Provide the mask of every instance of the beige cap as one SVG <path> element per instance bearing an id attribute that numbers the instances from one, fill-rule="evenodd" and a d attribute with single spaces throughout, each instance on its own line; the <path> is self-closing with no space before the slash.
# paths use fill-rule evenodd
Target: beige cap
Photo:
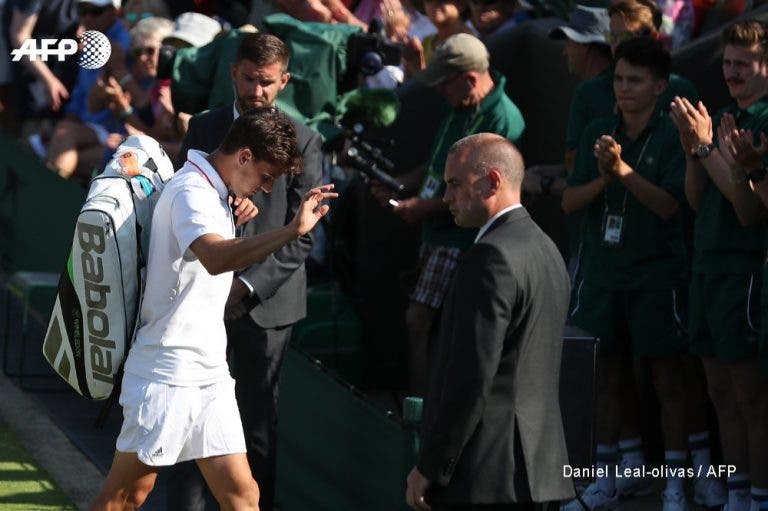
<path id="1" fill-rule="evenodd" d="M 174 31 L 165 38 L 164 42 L 170 39 L 174 39 L 179 40 L 193 47 L 200 47 L 212 41 L 220 32 L 222 28 L 220 23 L 214 19 L 203 14 L 195 12 L 186 12 L 179 15 L 174 22 Z"/>
<path id="2" fill-rule="evenodd" d="M 489 54 L 484 44 L 477 38 L 469 34 L 461 33 L 450 37 L 436 49 L 430 64 L 419 76 L 420 80 L 430 86 L 434 86 L 449 78 L 456 73 L 470 71 L 487 71 L 489 67 Z"/>

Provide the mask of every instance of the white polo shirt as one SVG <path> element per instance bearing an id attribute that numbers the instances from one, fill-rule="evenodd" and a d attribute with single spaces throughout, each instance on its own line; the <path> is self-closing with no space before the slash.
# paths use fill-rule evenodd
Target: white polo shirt
<path id="1" fill-rule="evenodd" d="M 203 152 L 190 149 L 187 161 L 165 187 L 154 210 L 150 243 L 145 294 L 141 308 L 139 329 L 126 361 L 125 372 L 153 381 L 182 386 L 200 386 L 209 384 L 229 377 L 226 355 L 226 336 L 223 315 L 233 276 L 231 271 L 213 277 L 203 266 L 189 248 L 193 241 L 207 233 L 217 234 L 226 239 L 234 238 L 233 218 L 228 202 L 228 190 L 219 175 L 207 161 Z"/>

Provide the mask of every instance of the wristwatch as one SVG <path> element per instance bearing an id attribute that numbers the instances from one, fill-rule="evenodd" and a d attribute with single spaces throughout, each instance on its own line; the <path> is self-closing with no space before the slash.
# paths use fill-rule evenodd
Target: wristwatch
<path id="1" fill-rule="evenodd" d="M 543 176 L 540 180 L 541 195 L 550 195 L 551 191 L 552 184 L 554 183 L 555 178 L 551 176 Z"/>
<path id="2" fill-rule="evenodd" d="M 716 146 L 713 144 L 698 144 L 694 150 L 694 154 L 698 159 L 703 159 L 709 156 Z"/>
<path id="3" fill-rule="evenodd" d="M 767 174 L 768 174 L 768 170 L 764 167 L 759 167 L 761 168 L 754 169 L 748 172 L 746 176 L 748 180 L 754 183 L 758 183 L 764 180 Z"/>

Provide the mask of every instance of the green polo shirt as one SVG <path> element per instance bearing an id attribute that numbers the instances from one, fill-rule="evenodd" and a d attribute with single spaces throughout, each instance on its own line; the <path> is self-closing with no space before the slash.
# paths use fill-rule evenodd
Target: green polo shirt
<path id="1" fill-rule="evenodd" d="M 566 150 L 572 150 L 577 149 L 581 135 L 590 122 L 596 119 L 611 115 L 615 112 L 616 101 L 613 86 L 613 67 L 611 66 L 594 78 L 580 83 L 575 89 L 571 100 L 566 135 Z M 669 79 L 668 87 L 659 99 L 659 106 L 665 111 L 669 111 L 669 105 L 675 96 L 687 97 L 694 105 L 698 102 L 698 94 L 696 89 L 690 81 L 672 73 Z"/>
<path id="2" fill-rule="evenodd" d="M 694 223 L 694 250 L 693 271 L 710 274 L 753 273 L 759 271 L 763 263 L 765 252 L 765 229 L 763 225 L 744 227 L 739 223 L 734 208 L 708 176 L 704 194 Z M 734 102 L 720 111 L 713 117 L 713 127 L 719 126 L 720 120 L 725 113 L 730 113 L 735 117 L 738 128 L 751 130 L 758 141 L 760 132 L 768 132 L 768 96 L 764 98 L 742 111 Z"/>
<path id="3" fill-rule="evenodd" d="M 445 192 L 444 169 L 448 151 L 455 142 L 465 137 L 476 133 L 487 132 L 498 134 L 516 143 L 524 131 L 525 125 L 521 112 L 504 92 L 506 81 L 505 77 L 496 73 L 491 73 L 495 86 L 477 107 L 466 109 L 451 109 L 445 114 L 434 139 L 427 173 L 418 195 L 423 199 L 441 198 Z M 477 233 L 477 229 L 469 229 L 456 226 L 451 214 L 446 214 L 423 221 L 422 238 L 423 243 L 432 246 L 441 246 L 465 249 L 471 245 Z"/>
<path id="4" fill-rule="evenodd" d="M 603 193 L 584 209 L 582 272 L 583 277 L 592 284 L 614 290 L 637 289 L 662 289 L 684 284 L 687 280 L 687 265 L 683 229 L 684 181 L 685 163 L 677 129 L 664 111 L 657 110 L 643 132 L 634 140 L 628 139 L 620 124 L 620 117 L 616 114 L 596 120 L 590 124 L 582 137 L 573 171 L 568 180 L 569 187 L 585 184 L 600 176 L 593 152 L 594 141 L 602 135 L 611 135 L 622 147 L 622 159 L 642 177 L 671 194 L 681 204 L 678 212 L 669 220 L 663 220 L 639 202 L 617 178 L 607 187 Z M 623 241 L 619 247 L 608 247 L 603 242 L 603 224 L 606 207 L 613 214 L 621 214 L 624 220 Z"/>

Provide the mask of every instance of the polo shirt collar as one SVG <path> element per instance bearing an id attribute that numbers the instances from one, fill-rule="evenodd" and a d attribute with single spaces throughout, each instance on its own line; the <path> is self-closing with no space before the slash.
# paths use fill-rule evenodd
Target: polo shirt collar
<path id="1" fill-rule="evenodd" d="M 480 103 L 477 107 L 477 112 L 485 112 L 492 109 L 495 104 L 499 101 L 501 97 L 505 92 L 506 80 L 505 76 L 495 71 L 491 71 L 491 76 L 494 83 L 494 87 L 484 99 Z"/>
<path id="2" fill-rule="evenodd" d="M 764 96 L 756 102 L 751 105 L 743 110 L 752 115 L 758 114 L 768 109 L 768 96 Z"/>
<path id="3" fill-rule="evenodd" d="M 188 162 L 191 163 L 192 171 L 198 172 L 202 172 L 207 181 L 212 185 L 219 195 L 222 200 L 227 200 L 229 194 L 228 189 L 218 172 L 210 163 L 207 159 L 208 154 L 202 151 L 191 149 L 188 152 Z"/>

